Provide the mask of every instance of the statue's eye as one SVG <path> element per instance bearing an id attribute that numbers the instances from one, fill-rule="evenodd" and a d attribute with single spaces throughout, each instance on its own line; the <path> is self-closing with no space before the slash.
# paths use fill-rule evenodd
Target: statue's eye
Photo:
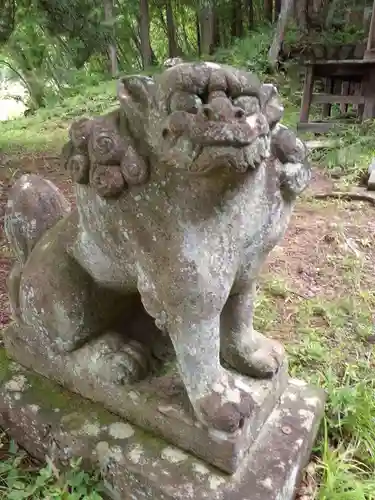
<path id="1" fill-rule="evenodd" d="M 257 97 L 251 96 L 241 96 L 233 100 L 233 104 L 237 107 L 243 109 L 246 115 L 248 116 L 260 112 L 260 103 Z"/>
<path id="2" fill-rule="evenodd" d="M 168 128 L 164 127 L 162 131 L 162 135 L 163 139 L 167 139 L 168 135 L 169 137 L 170 131 Z"/>
<path id="3" fill-rule="evenodd" d="M 171 97 L 169 108 L 171 113 L 175 111 L 184 111 L 193 114 L 197 114 L 199 110 L 203 105 L 202 101 L 196 94 L 192 94 L 185 92 L 175 92 Z"/>

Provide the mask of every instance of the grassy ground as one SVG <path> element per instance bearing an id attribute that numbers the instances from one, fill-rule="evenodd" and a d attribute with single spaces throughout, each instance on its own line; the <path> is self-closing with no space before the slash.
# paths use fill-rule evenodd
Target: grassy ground
<path id="1" fill-rule="evenodd" d="M 71 97 L 51 107 L 38 110 L 35 115 L 6 122 L 0 122 L 0 153 L 4 151 L 8 154 L 25 152 L 30 153 L 57 153 L 67 139 L 67 132 L 72 120 L 79 117 L 100 114 L 111 110 L 117 105 L 116 92 L 116 83 L 112 81 L 107 81 L 97 86 L 89 86 L 77 96 Z"/>
<path id="2" fill-rule="evenodd" d="M 98 475 L 86 473 L 81 470 L 79 462 L 72 463 L 71 468 L 63 474 L 49 460 L 43 467 L 31 459 L 24 451 L 19 449 L 15 443 L 9 443 L 4 434 L 0 442 L 3 446 L 0 455 L 0 500 L 50 500 L 54 499 L 65 500 L 100 500 L 104 498 L 101 494 L 101 485 Z"/>
<path id="3" fill-rule="evenodd" d="M 284 341 L 290 355 L 291 373 L 327 390 L 328 398 L 325 419 L 312 461 L 306 472 L 305 487 L 306 499 L 315 498 L 322 500 L 369 500 L 375 498 L 375 439 L 374 358 L 373 347 L 375 299 L 374 253 L 375 235 L 374 210 L 363 204 L 356 205 L 339 202 L 317 202 L 306 197 L 297 207 L 293 222 L 281 247 L 272 253 L 261 280 L 261 290 L 257 314 L 259 328 Z"/>
<path id="4" fill-rule="evenodd" d="M 332 137 L 339 143 L 336 148 L 315 153 L 313 158 L 319 165 L 311 188 L 299 203 L 287 234 L 281 245 L 274 250 L 262 274 L 257 312 L 257 326 L 261 331 L 283 340 L 289 352 L 292 373 L 326 389 L 328 396 L 325 419 L 299 494 L 300 500 L 375 500 L 375 388 L 373 347 L 375 299 L 375 227 L 374 208 L 364 203 L 346 203 L 338 201 L 316 201 L 314 193 L 332 189 L 333 181 L 344 187 L 356 184 L 374 154 L 373 148 L 374 124 L 352 127 Z M 9 181 L 25 171 L 37 171 L 54 181 L 68 194 L 72 186 L 59 168 L 56 156 L 66 139 L 69 125 L 75 117 L 102 113 L 116 106 L 115 83 L 107 82 L 95 87 L 88 87 L 85 92 L 52 108 L 41 110 L 34 116 L 0 124 L 0 156 L 3 167 L 0 171 L 0 184 L 3 188 L 0 206 L 4 206 Z M 0 498 L 15 500 L 26 498 L 97 499 L 101 497 L 94 490 L 96 479 L 81 472 L 74 466 L 67 476 L 59 474 L 50 463 L 42 470 L 24 459 L 20 451 L 12 448 L 0 458 Z M 299 87 L 293 88 L 286 78 L 279 77 L 279 83 L 287 102 L 286 123 L 294 126 L 298 117 Z M 9 252 L 3 239 L 0 243 L 0 311 L 6 311 L 5 278 L 9 270 Z M 2 323 L 6 324 L 10 318 L 3 312 Z M 7 451 L 9 443 L 4 441 L 3 449 Z"/>

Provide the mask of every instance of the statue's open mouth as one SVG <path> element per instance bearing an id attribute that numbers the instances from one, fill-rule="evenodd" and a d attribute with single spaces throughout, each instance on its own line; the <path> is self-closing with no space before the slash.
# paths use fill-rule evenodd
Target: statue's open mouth
<path id="1" fill-rule="evenodd" d="M 163 136 L 165 139 L 169 133 L 177 137 L 183 134 L 188 135 L 193 144 L 205 146 L 220 146 L 243 147 L 247 146 L 253 142 L 258 136 L 269 134 L 269 126 L 263 114 L 256 113 L 240 120 L 225 122 L 204 120 L 201 116 L 193 115 L 182 111 L 178 111 L 169 115 L 168 124 L 163 130 Z"/>
<path id="2" fill-rule="evenodd" d="M 204 174 L 214 169 L 221 168 L 228 168 L 242 174 L 250 169 L 255 169 L 263 160 L 269 156 L 269 138 L 265 136 L 261 136 L 254 139 L 252 143 L 242 147 L 230 145 L 229 146 L 219 145 L 199 146 L 194 149 L 193 160 L 188 172 L 197 174 L 199 173 Z"/>
<path id="3" fill-rule="evenodd" d="M 169 135 L 174 145 L 182 150 L 189 148 L 192 162 L 188 172 L 195 173 L 206 173 L 214 168 L 223 167 L 232 168 L 239 172 L 244 172 L 251 168 L 255 168 L 269 153 L 269 126 L 263 114 L 254 114 L 240 120 L 226 122 L 218 121 L 208 121 L 185 112 L 175 112 L 170 115 L 167 126 L 163 131 L 163 136 L 166 140 Z"/>
<path id="4" fill-rule="evenodd" d="M 176 112 L 169 115 L 168 124 L 163 130 L 164 139 L 170 138 L 170 147 L 189 152 L 192 163 L 189 167 L 189 172 L 196 174 L 200 173 L 204 174 L 216 168 L 225 167 L 241 172 L 245 172 L 250 168 L 255 168 L 269 153 L 269 126 L 263 114 L 254 114 L 239 120 L 226 122 L 204 120 L 200 117 L 183 112 Z"/>

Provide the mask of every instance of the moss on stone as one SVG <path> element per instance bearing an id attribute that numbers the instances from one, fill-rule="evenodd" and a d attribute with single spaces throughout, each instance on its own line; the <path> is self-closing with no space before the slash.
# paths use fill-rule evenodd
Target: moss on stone
<path id="1" fill-rule="evenodd" d="M 118 420 L 116 416 L 105 409 L 100 405 L 92 402 L 65 389 L 54 382 L 32 371 L 20 366 L 23 374 L 27 379 L 27 388 L 23 393 L 20 404 L 31 404 L 39 406 L 43 411 L 54 411 L 60 415 L 77 414 L 83 417 L 79 419 L 81 424 L 88 420 L 97 420 L 102 425 L 107 425 Z M 12 360 L 8 358 L 5 349 L 0 349 L 0 384 L 11 379 L 14 373 L 11 369 Z M 75 419 L 75 425 L 78 425 L 77 419 Z"/>
<path id="2" fill-rule="evenodd" d="M 34 372 L 28 370 L 25 371 L 30 387 L 25 393 L 25 398 L 32 399 L 32 402 L 46 408 L 54 410 L 56 409 L 66 411 L 74 411 L 81 407 L 83 402 L 81 398 L 78 399 L 76 395 L 66 390 L 62 387 L 42 376 Z"/>
<path id="3" fill-rule="evenodd" d="M 80 412 L 74 411 L 76 412 L 69 413 L 66 415 L 62 417 L 61 421 L 66 428 L 71 431 L 72 430 L 77 430 L 81 428 L 87 420 L 87 416 L 84 412 Z"/>
<path id="4" fill-rule="evenodd" d="M 42 376 L 32 372 L 28 371 L 27 376 L 30 387 L 24 395 L 34 403 L 46 409 L 59 410 L 65 414 L 70 413 L 77 413 L 77 409 L 82 416 L 82 422 L 88 419 L 97 419 L 101 424 L 105 425 L 116 420 L 115 416 L 99 405 L 69 391 Z"/>
<path id="5" fill-rule="evenodd" d="M 8 357 L 5 348 L 0 348 L 0 383 L 2 383 L 6 381 L 11 377 L 12 373 L 10 369 L 11 360 Z"/>

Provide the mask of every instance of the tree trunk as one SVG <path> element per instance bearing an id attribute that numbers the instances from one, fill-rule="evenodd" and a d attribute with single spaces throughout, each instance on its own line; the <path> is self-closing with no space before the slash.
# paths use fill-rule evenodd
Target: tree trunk
<path id="1" fill-rule="evenodd" d="M 116 77 L 118 73 L 118 65 L 116 44 L 115 39 L 116 41 L 114 30 L 114 23 L 113 4 L 113 0 L 104 0 L 104 11 L 105 21 L 111 25 L 111 31 L 109 37 L 109 41 L 107 50 L 109 58 L 111 76 Z"/>
<path id="2" fill-rule="evenodd" d="M 247 0 L 247 10 L 248 28 L 249 30 L 252 29 L 252 28 L 254 24 L 254 9 L 253 0 Z"/>
<path id="3" fill-rule="evenodd" d="M 224 40 L 222 36 L 220 18 L 219 14 L 216 9 L 214 9 L 213 14 L 213 44 L 214 48 L 217 48 L 225 45 Z"/>
<path id="4" fill-rule="evenodd" d="M 269 52 L 268 56 L 269 62 L 273 69 L 277 63 L 281 45 L 284 37 L 285 30 L 287 23 L 289 17 L 293 8 L 293 0 L 282 0 L 281 11 L 278 20 L 277 25 L 272 43 Z"/>
<path id="5" fill-rule="evenodd" d="M 281 8 L 282 0 L 275 0 L 275 8 L 274 17 L 274 21 L 275 23 L 278 19 L 280 14 Z"/>
<path id="6" fill-rule="evenodd" d="M 150 36 L 149 32 L 150 26 L 149 13 L 149 9 L 148 0 L 140 0 L 140 16 L 139 23 L 140 27 L 141 49 L 142 60 L 144 69 L 152 65 L 152 52 L 150 42 Z"/>
<path id="7" fill-rule="evenodd" d="M 206 0 L 202 6 L 200 10 L 199 16 L 200 24 L 200 35 L 201 55 L 207 55 L 211 53 L 214 45 L 214 19 L 213 8 L 212 3 Z"/>
<path id="8" fill-rule="evenodd" d="M 273 17 L 273 0 L 264 0 L 264 15 L 265 19 L 271 23 L 272 23 Z"/>
<path id="9" fill-rule="evenodd" d="M 243 17 L 242 4 L 242 0 L 232 0 L 232 27 L 231 31 L 232 37 L 242 37 L 243 35 Z"/>
<path id="10" fill-rule="evenodd" d="M 196 26 L 197 42 L 197 46 L 198 56 L 200 57 L 202 53 L 201 42 L 201 31 L 199 14 L 197 12 L 196 17 Z"/>
<path id="11" fill-rule="evenodd" d="M 307 31 L 308 27 L 308 18 L 307 14 L 308 8 L 308 0 L 295 0 L 295 18 L 299 27 L 301 31 Z"/>
<path id="12" fill-rule="evenodd" d="M 173 11 L 172 4 L 171 0 L 166 0 L 166 10 L 167 28 L 169 55 L 172 58 L 181 56 L 182 54 L 177 42 L 176 33 L 175 23 Z"/>

